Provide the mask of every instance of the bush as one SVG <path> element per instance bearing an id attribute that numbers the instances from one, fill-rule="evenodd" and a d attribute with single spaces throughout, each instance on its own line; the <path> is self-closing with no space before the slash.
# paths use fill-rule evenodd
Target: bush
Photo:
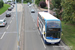
<path id="1" fill-rule="evenodd" d="M 0 8 L 2 8 L 4 4 L 3 1 L 0 1 Z"/>
<path id="2" fill-rule="evenodd" d="M 40 2 L 40 7 L 42 8 L 46 7 L 46 3 L 43 1 Z"/>

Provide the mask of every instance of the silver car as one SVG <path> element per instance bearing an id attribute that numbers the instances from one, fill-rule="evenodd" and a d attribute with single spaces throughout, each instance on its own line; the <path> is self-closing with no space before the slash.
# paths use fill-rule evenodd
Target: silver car
<path id="1" fill-rule="evenodd" d="M 11 12 L 7 12 L 6 15 L 6 17 L 11 17 Z"/>
<path id="2" fill-rule="evenodd" d="M 5 19 L 0 19 L 0 26 L 5 26 L 7 23 Z"/>
<path id="3" fill-rule="evenodd" d="M 31 9 L 31 13 L 35 13 L 35 10 L 33 9 Z"/>

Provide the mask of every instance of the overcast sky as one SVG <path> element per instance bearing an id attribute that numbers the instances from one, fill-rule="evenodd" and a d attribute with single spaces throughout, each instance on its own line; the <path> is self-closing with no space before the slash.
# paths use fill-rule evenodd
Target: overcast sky
<path id="1" fill-rule="evenodd" d="M 4 2 L 11 1 L 13 0 L 3 0 Z"/>

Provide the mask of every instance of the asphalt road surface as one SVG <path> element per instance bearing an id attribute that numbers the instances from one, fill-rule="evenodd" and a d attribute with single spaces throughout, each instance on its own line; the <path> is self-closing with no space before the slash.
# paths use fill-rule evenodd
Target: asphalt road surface
<path id="1" fill-rule="evenodd" d="M 43 41 L 37 28 L 37 23 L 36 25 L 37 21 L 37 15 L 40 10 L 39 10 L 32 6 L 33 7 L 30 7 L 25 4 L 24 7 L 25 14 L 24 12 L 25 16 L 24 14 L 25 20 L 25 28 L 24 39 L 24 43 L 23 50 L 65 50 L 64 47 L 57 45 L 45 45 Z M 31 13 L 31 9 L 34 9 L 35 11 L 35 13 Z"/>
<path id="2" fill-rule="evenodd" d="M 7 17 L 5 16 L 8 11 L 8 10 L 4 13 L 1 15 L 0 14 L 0 19 L 1 17 L 6 18 L 7 24 L 5 27 L 0 27 L 0 50 L 17 50 L 17 27 L 16 22 L 17 24 L 16 19 L 16 13 L 15 9 L 16 11 L 15 6 L 14 8 L 11 12 L 11 17 Z M 21 8 L 22 10 L 22 5 L 21 4 L 17 4 L 17 10 L 18 18 L 18 22 L 19 24 L 18 25 L 20 26 L 20 23 L 22 15 L 21 12 L 22 12 Z M 19 28 L 20 28 L 21 27 L 19 27 Z"/>
<path id="3" fill-rule="evenodd" d="M 37 19 L 38 13 L 40 10 L 32 6 L 30 7 L 27 6 L 27 4 L 21 5 L 22 4 L 17 4 L 17 9 L 18 23 L 18 29 L 20 33 L 20 30 L 23 25 L 20 24 L 23 22 L 25 26 L 26 27 L 21 30 L 25 32 L 23 36 L 24 36 L 23 41 L 23 50 L 66 50 L 61 46 L 63 45 L 58 46 L 60 45 L 45 45 L 43 41 L 37 28 Z M 11 17 L 5 17 L 5 16 L 8 11 L 7 11 L 1 15 L 0 14 L 0 18 L 6 18 L 7 24 L 5 27 L 0 27 L 0 50 L 17 50 L 17 28 L 16 15 L 16 9 L 14 6 L 14 8 L 11 12 Z M 24 8 L 24 14 L 23 12 L 24 16 L 23 17 L 25 20 L 21 22 L 22 18 L 22 5 Z M 34 9 L 35 11 L 35 13 L 31 13 L 31 9 Z"/>

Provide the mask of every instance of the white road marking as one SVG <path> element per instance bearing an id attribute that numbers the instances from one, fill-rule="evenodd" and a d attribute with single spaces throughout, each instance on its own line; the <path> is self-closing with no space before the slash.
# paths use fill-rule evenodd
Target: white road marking
<path id="1" fill-rule="evenodd" d="M 40 34 L 38 30 L 39 36 Z"/>
<path id="2" fill-rule="evenodd" d="M 2 39 L 4 36 L 6 32 L 5 31 L 0 39 Z"/>
<path id="3" fill-rule="evenodd" d="M 19 27 L 19 36 L 20 34 L 21 28 L 22 18 L 22 14 L 24 13 L 21 13 L 21 19 Z M 20 8 L 23 9 L 23 8 L 24 7 Z M 20 39 L 20 36 L 19 37 Z"/>
<path id="4" fill-rule="evenodd" d="M 37 27 L 36 23 L 35 26 Z"/>
<path id="5" fill-rule="evenodd" d="M 44 46 L 45 49 L 46 47 L 41 37 L 41 40 Z"/>
<path id="6" fill-rule="evenodd" d="M 10 24 L 12 21 L 11 19 Z"/>
<path id="7" fill-rule="evenodd" d="M 6 29 L 10 28 L 9 27 L 9 25 L 8 25 Z"/>
<path id="8" fill-rule="evenodd" d="M 15 16 L 15 15 L 14 14 L 14 16 Z"/>
<path id="9" fill-rule="evenodd" d="M 15 17 L 11 18 L 14 19 L 14 18 Z"/>
<path id="10" fill-rule="evenodd" d="M 4 20 L 6 18 L 5 16 Z"/>
<path id="11" fill-rule="evenodd" d="M 33 22 L 36 22 L 34 20 L 33 18 Z"/>
<path id="12" fill-rule="evenodd" d="M 10 33 L 18 33 L 16 31 L 14 32 L 6 32 L 7 34 Z"/>

